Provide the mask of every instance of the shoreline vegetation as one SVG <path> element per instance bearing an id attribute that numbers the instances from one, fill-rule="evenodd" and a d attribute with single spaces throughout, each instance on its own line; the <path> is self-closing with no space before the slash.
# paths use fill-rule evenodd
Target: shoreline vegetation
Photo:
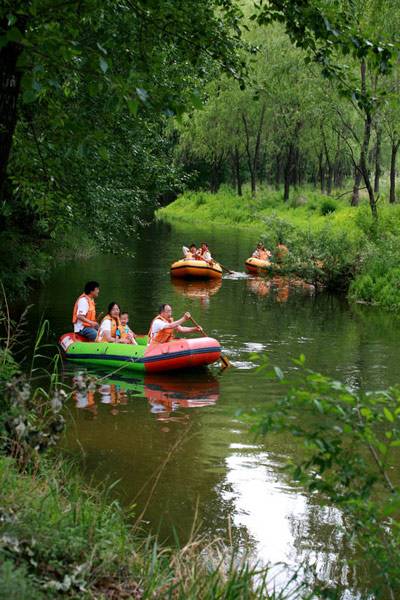
<path id="1" fill-rule="evenodd" d="M 283 266 L 284 272 L 294 274 L 332 291 L 345 292 L 349 300 L 364 303 L 373 304 L 392 311 L 400 311 L 400 269 L 397 264 L 400 253 L 400 206 L 386 203 L 384 193 L 379 206 L 379 220 L 372 217 L 367 198 L 361 198 L 359 206 L 350 206 L 347 198 L 339 190 L 336 196 L 327 196 L 312 188 L 304 186 L 294 191 L 289 201 L 283 202 L 281 192 L 269 187 L 261 188 L 255 197 L 247 190 L 243 196 L 237 196 L 232 188 L 223 187 L 215 194 L 203 191 L 187 191 L 171 204 L 158 210 L 156 214 L 157 219 L 173 223 L 200 224 L 211 223 L 215 226 L 242 228 L 254 230 L 254 247 L 258 240 L 263 240 L 267 248 L 273 250 L 278 243 L 283 243 L 289 247 L 289 254 Z M 247 257 L 243 256 L 243 264 Z"/>
<path id="2" fill-rule="evenodd" d="M 143 507 L 122 508 L 111 496 L 112 486 L 87 486 L 73 461 L 56 448 L 64 429 L 63 409 L 70 396 L 58 381 L 56 360 L 47 385 L 37 388 L 30 377 L 22 373 L 9 348 L 18 346 L 12 335 L 8 342 L 2 339 L 0 372 L 0 599 L 39 600 L 56 597 L 114 599 L 174 598 L 184 600 L 202 598 L 224 598 L 228 600 L 278 597 L 272 592 L 270 597 L 266 590 L 268 569 L 257 564 L 243 551 L 239 553 L 219 539 L 208 540 L 199 536 L 195 523 L 189 540 L 182 546 L 168 547 L 143 530 L 141 518 Z M 37 358 L 42 357 L 39 350 L 47 326 L 43 326 L 37 340 Z M 17 326 L 15 336 L 20 337 L 21 331 Z"/>

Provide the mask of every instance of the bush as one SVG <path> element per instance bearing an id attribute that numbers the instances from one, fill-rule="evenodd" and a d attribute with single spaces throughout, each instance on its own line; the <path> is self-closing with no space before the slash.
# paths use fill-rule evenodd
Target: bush
<path id="1" fill-rule="evenodd" d="M 337 207 L 337 205 L 336 201 L 326 198 L 328 199 L 323 200 L 320 207 L 320 215 L 325 216 L 332 213 L 336 211 Z"/>

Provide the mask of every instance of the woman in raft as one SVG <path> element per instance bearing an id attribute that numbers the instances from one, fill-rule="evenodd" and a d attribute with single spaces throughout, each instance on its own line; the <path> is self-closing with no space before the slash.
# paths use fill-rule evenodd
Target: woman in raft
<path id="1" fill-rule="evenodd" d="M 127 332 L 125 327 L 121 326 L 120 315 L 121 313 L 119 305 L 115 302 L 111 302 L 108 307 L 107 313 L 101 322 L 96 340 L 98 342 L 103 342 L 126 343 L 130 344 L 135 343 L 134 337 Z"/>
<path id="2" fill-rule="evenodd" d="M 269 250 L 267 250 L 262 242 L 258 242 L 256 249 L 253 253 L 252 256 L 260 260 L 267 261 L 269 260 L 272 254 Z"/>

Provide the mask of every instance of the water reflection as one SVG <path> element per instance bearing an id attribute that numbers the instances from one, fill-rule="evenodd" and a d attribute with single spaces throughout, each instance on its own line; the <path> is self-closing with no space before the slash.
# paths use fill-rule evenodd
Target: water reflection
<path id="1" fill-rule="evenodd" d="M 271 295 L 271 292 L 275 301 L 279 303 L 286 303 L 288 300 L 291 292 L 296 292 L 308 295 L 313 295 L 315 292 L 315 286 L 299 278 L 292 278 L 281 276 L 275 276 L 271 278 L 260 276 L 253 276 L 248 278 L 246 284 L 248 289 L 253 293 L 260 297 L 265 297 Z"/>
<path id="2" fill-rule="evenodd" d="M 190 417 L 186 414 L 177 418 L 174 414 L 182 409 L 208 407 L 214 405 L 219 399 L 219 381 L 208 372 L 195 373 L 193 377 L 171 376 L 159 374 L 148 374 L 132 378 L 126 378 L 120 375 L 102 377 L 100 372 L 84 375 L 78 370 L 73 377 L 74 390 L 73 397 L 77 408 L 88 410 L 94 418 L 98 413 L 98 405 L 106 405 L 110 407 L 110 414 L 116 416 L 128 403 L 130 398 L 135 397 L 145 398 L 149 404 L 151 413 L 160 421 L 177 420 L 186 420 Z"/>
<path id="3" fill-rule="evenodd" d="M 199 301 L 200 305 L 209 305 L 210 297 L 216 294 L 220 289 L 222 285 L 222 279 L 216 279 L 197 281 L 174 278 L 172 278 L 171 283 L 174 289 L 181 295 L 191 299 L 195 299 Z"/>

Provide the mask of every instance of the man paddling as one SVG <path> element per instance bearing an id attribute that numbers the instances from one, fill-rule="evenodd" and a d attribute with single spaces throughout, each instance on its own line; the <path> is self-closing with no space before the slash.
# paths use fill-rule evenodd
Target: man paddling
<path id="1" fill-rule="evenodd" d="M 93 342 L 97 336 L 97 331 L 99 326 L 96 320 L 96 315 L 95 298 L 97 298 L 99 294 L 99 283 L 95 281 L 88 281 L 84 288 L 84 293 L 79 296 L 74 305 L 72 321 L 74 328 L 74 332 L 84 337 Z"/>
<path id="2" fill-rule="evenodd" d="M 150 326 L 148 337 L 149 337 L 149 343 L 165 343 L 171 341 L 174 337 L 175 331 L 182 333 L 191 333 L 201 331 L 200 326 L 188 327 L 182 326 L 182 323 L 192 318 L 189 312 L 185 312 L 181 318 L 175 321 L 172 318 L 172 307 L 168 304 L 162 304 L 159 309 L 159 313 L 153 320 Z"/>

